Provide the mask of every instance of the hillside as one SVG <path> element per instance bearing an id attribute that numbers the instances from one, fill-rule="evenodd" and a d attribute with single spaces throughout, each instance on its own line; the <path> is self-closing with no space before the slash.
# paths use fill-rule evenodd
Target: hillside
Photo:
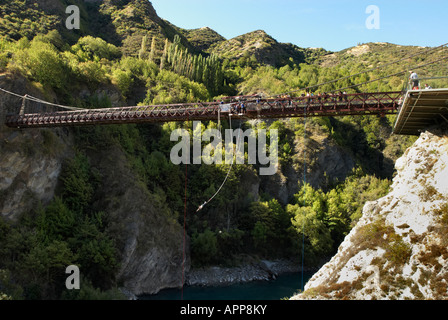
<path id="1" fill-rule="evenodd" d="M 211 46 L 215 45 L 221 42 L 226 41 L 226 39 L 215 31 L 207 27 L 201 27 L 203 28 L 187 30 L 185 29 L 180 29 L 182 33 L 191 44 L 198 50 L 204 52 L 208 52 Z"/>
<path id="2" fill-rule="evenodd" d="M 241 123 L 242 130 L 276 129 L 279 133 L 279 169 L 273 176 L 258 176 L 258 165 L 229 165 L 173 165 L 169 154 L 175 143 L 169 138 L 174 129 L 192 130 L 190 122 L 176 123 L 102 126 L 75 128 L 17 130 L 6 127 L 2 122 L 7 112 L 17 112 L 24 100 L 1 91 L 0 99 L 0 291 L 15 299 L 64 299 L 123 298 L 118 288 L 136 295 L 182 286 L 183 274 L 204 267 L 241 265 L 246 261 L 277 259 L 300 261 L 300 254 L 305 250 L 308 268 L 316 267 L 333 255 L 345 237 L 361 218 L 363 205 L 386 195 L 394 173 L 394 163 L 416 138 L 391 135 L 394 117 L 350 117 L 249 121 Z M 379 44 L 367 44 L 334 53 L 321 49 L 304 49 L 294 45 L 280 43 L 261 30 L 227 40 L 209 28 L 184 30 L 159 17 L 151 2 L 142 0 L 70 1 L 79 4 L 82 15 L 82 30 L 70 32 L 63 25 L 67 0 L 32 1 L 32 6 L 14 0 L 6 4 L 1 2 L 0 35 L 0 87 L 20 95 L 29 94 L 49 102 L 85 108 L 211 101 L 224 96 L 258 93 L 268 96 L 293 91 L 298 95 L 307 87 L 359 72 L 415 52 L 418 48 Z M 418 56 L 390 66 L 316 88 L 316 92 L 332 90 L 370 80 L 431 59 Z M 62 265 L 81 264 L 85 285 L 79 293 L 67 292 L 61 280 Z M 401 90 L 405 80 L 394 76 L 379 83 L 350 88 L 349 93 L 364 90 Z M 199 206 L 216 192 L 225 178 L 225 185 L 211 203 L 199 213 L 194 214 Z M 25 105 L 32 110 L 54 110 L 43 103 L 28 100 Z M 217 123 L 202 122 L 200 130 L 217 128 Z M 230 121 L 221 121 L 222 129 L 230 128 Z M 186 216 L 185 221 L 185 183 L 187 187 Z"/>
<path id="3" fill-rule="evenodd" d="M 327 53 L 327 51 L 320 49 L 302 49 L 295 45 L 291 44 L 280 43 L 266 33 L 262 30 L 257 30 L 252 32 L 236 37 L 226 41 L 221 41 L 212 45 L 209 51 L 216 54 L 222 58 L 233 60 L 237 60 L 243 57 L 247 59 L 253 58 L 258 63 L 271 65 L 275 67 L 279 67 L 288 64 L 298 64 L 307 62 L 311 62 L 318 57 Z"/>
<path id="4" fill-rule="evenodd" d="M 388 195 L 378 200 L 367 203 L 363 210 L 363 216 L 338 249 L 338 253 L 314 275 L 306 285 L 305 292 L 292 299 L 421 299 L 439 300 L 447 298 L 448 278 L 447 264 L 448 260 L 447 242 L 448 220 L 448 183 L 446 177 L 448 177 L 448 139 L 446 130 L 435 129 L 423 133 L 415 143 L 396 163 L 397 174 L 394 179 Z"/>

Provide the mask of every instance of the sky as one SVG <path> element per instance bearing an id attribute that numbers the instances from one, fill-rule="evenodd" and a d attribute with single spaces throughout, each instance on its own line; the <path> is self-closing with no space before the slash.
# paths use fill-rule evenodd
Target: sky
<path id="1" fill-rule="evenodd" d="M 190 29 L 209 27 L 228 39 L 257 30 L 263 30 L 279 42 L 292 43 L 302 48 L 314 47 L 334 51 L 339 51 L 366 42 L 387 42 L 400 45 L 437 46 L 448 43 L 448 0 L 284 0 L 151 0 L 158 15 L 162 18 L 181 28 Z"/>

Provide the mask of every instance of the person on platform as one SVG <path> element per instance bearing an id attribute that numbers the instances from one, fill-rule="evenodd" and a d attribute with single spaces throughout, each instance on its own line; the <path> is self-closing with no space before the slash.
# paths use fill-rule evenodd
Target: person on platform
<path id="1" fill-rule="evenodd" d="M 419 90 L 419 81 L 417 73 L 410 71 L 410 81 L 412 90 Z"/>

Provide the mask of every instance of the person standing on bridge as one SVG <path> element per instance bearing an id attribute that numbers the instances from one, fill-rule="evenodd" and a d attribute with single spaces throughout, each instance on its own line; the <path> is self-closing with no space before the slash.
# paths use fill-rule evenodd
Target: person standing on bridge
<path id="1" fill-rule="evenodd" d="M 410 81 L 412 90 L 418 90 L 419 88 L 419 81 L 417 73 L 410 71 Z"/>

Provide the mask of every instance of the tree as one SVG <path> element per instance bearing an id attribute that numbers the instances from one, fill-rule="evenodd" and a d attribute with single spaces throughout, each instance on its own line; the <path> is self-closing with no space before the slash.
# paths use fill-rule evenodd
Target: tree
<path id="1" fill-rule="evenodd" d="M 114 82 L 120 90 L 123 96 L 127 96 L 130 90 L 132 85 L 134 82 L 134 80 L 130 71 L 124 71 L 120 69 L 115 69 L 112 75 Z"/>
<path id="2" fill-rule="evenodd" d="M 15 53 L 15 64 L 34 79 L 44 85 L 60 89 L 64 87 L 67 81 L 69 73 L 69 70 L 61 56 L 54 46 L 49 43 L 33 40 L 29 49 L 27 49 Z"/>
<path id="3" fill-rule="evenodd" d="M 266 225 L 262 222 L 261 221 L 257 221 L 251 233 L 253 238 L 254 243 L 256 248 L 260 250 L 265 251 L 268 237 L 267 234 L 267 229 Z"/>
<path id="4" fill-rule="evenodd" d="M 68 207 L 76 212 L 81 212 L 88 207 L 93 195 L 94 189 L 91 183 L 92 182 L 90 174 L 90 166 L 85 155 L 78 153 L 75 157 L 68 162 L 62 174 L 61 179 L 64 185 L 64 188 L 62 192 L 62 196 L 65 203 L 67 203 Z"/>
<path id="5" fill-rule="evenodd" d="M 140 50 L 138 54 L 138 58 L 140 59 L 144 59 L 145 53 L 146 55 L 147 47 L 147 35 L 145 35 L 142 39 L 141 49 Z"/>
<path id="6" fill-rule="evenodd" d="M 102 59 L 110 60 L 114 60 L 120 58 L 122 54 L 119 48 L 107 42 L 100 38 L 96 38 L 91 36 L 87 36 L 79 39 L 77 43 L 71 48 L 72 52 L 76 54 L 80 57 L 81 61 L 91 61 L 93 60 L 98 61 Z"/>
<path id="7" fill-rule="evenodd" d="M 38 212 L 37 217 L 37 229 L 42 242 L 47 243 L 53 241 L 61 241 L 72 237 L 76 220 L 75 215 L 63 202 L 61 198 L 56 197 L 48 206 L 46 209 L 41 208 Z"/>
<path id="8" fill-rule="evenodd" d="M 207 229 L 202 233 L 195 233 L 192 238 L 192 257 L 197 264 L 201 265 L 205 265 L 212 261 L 216 258 L 217 252 L 217 239 L 216 234 L 209 229 Z"/>
<path id="9" fill-rule="evenodd" d="M 156 39 L 157 38 L 153 37 L 151 43 L 150 53 L 149 57 L 149 61 L 154 62 L 155 62 L 156 50 Z"/>
<path id="10" fill-rule="evenodd" d="M 297 232 L 300 236 L 304 235 L 312 250 L 312 255 L 316 257 L 321 257 L 331 252 L 333 241 L 329 230 L 322 219 L 320 219 L 315 211 L 310 207 L 301 207 L 297 205 L 293 206 L 289 205 L 287 210 L 293 215 L 292 224 Z"/>

